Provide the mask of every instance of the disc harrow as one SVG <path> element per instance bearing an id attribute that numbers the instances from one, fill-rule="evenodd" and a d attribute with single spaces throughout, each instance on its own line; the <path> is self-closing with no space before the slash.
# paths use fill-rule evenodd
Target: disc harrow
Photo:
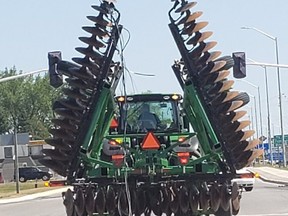
<path id="1" fill-rule="evenodd" d="M 77 154 L 79 154 L 79 149 L 82 144 L 85 134 L 85 130 L 89 124 L 89 117 L 102 90 L 104 85 L 113 85 L 117 78 L 116 75 L 119 71 L 119 63 L 112 62 L 112 59 L 122 27 L 119 24 L 120 13 L 115 8 L 113 4 L 105 1 L 99 6 L 91 6 L 98 12 L 98 16 L 88 16 L 87 18 L 93 22 L 94 26 L 86 26 L 82 29 L 92 35 L 89 37 L 81 37 L 79 39 L 88 46 L 76 48 L 76 50 L 85 56 L 81 58 L 77 57 L 73 58 L 74 63 L 58 59 L 57 64 L 58 72 L 66 76 L 67 85 L 63 89 L 63 97 L 54 102 L 53 108 L 56 118 L 52 120 L 54 127 L 49 130 L 53 138 L 45 139 L 47 143 L 54 147 L 55 149 L 43 150 L 43 158 L 39 160 L 42 164 L 52 169 L 63 176 L 72 175 L 76 168 L 77 164 L 73 164 L 73 159 L 77 158 Z"/>
<path id="2" fill-rule="evenodd" d="M 175 1 L 173 8 L 169 11 L 170 22 L 169 26 L 180 52 L 182 59 L 176 62 L 173 66 L 174 71 L 182 87 L 192 83 L 201 99 L 202 104 L 206 111 L 213 127 L 221 144 L 226 158 L 230 165 L 236 169 L 240 169 L 250 164 L 256 158 L 263 153 L 262 150 L 254 150 L 254 147 L 259 144 L 259 140 L 248 141 L 255 131 L 245 129 L 250 125 L 250 121 L 241 121 L 240 118 L 247 112 L 238 110 L 249 102 L 249 98 L 248 94 L 244 92 L 232 91 L 234 81 L 227 78 L 229 74 L 229 69 L 234 65 L 232 57 L 228 56 L 220 57 L 220 51 L 209 51 L 218 43 L 205 41 L 212 35 L 212 32 L 200 32 L 203 28 L 207 26 L 208 22 L 196 21 L 203 13 L 199 11 L 193 13 L 189 10 L 196 5 L 196 2 L 188 2 L 184 0 L 180 1 Z"/>
<path id="3" fill-rule="evenodd" d="M 212 31 L 203 31 L 209 22 L 197 20 L 203 15 L 202 11 L 190 11 L 196 6 L 196 2 L 188 2 L 184 0 L 174 0 L 169 14 L 170 22 L 169 26 L 182 58 L 171 66 L 184 92 L 184 97 L 176 94 L 126 95 L 114 98 L 115 90 L 123 71 L 122 64 L 113 60 L 122 28 L 119 23 L 120 14 L 111 1 L 104 0 L 99 6 L 92 6 L 98 16 L 86 16 L 94 25 L 81 28 L 91 36 L 79 37 L 86 47 L 75 48 L 83 57 L 75 57 L 71 63 L 56 56 L 52 61 L 58 73 L 66 76 L 66 84 L 61 88 L 63 96 L 55 101 L 52 108 L 56 116 L 51 122 L 55 125 L 49 129 L 51 137 L 45 140 L 53 149 L 43 149 L 43 157 L 40 162 L 66 178 L 69 184 L 73 186 L 73 190 L 69 189 L 62 194 L 67 216 L 118 215 L 189 215 L 203 215 L 230 216 L 239 212 L 240 207 L 241 191 L 236 183 L 230 184 L 237 170 L 250 164 L 263 151 L 254 149 L 259 143 L 258 139 L 251 139 L 255 131 L 247 129 L 252 122 L 241 119 L 247 112 L 239 110 L 250 101 L 247 93 L 233 90 L 234 81 L 229 79 L 230 70 L 234 64 L 233 58 L 226 56 L 221 57 L 221 51 L 211 51 L 218 43 L 214 41 L 206 41 L 212 35 Z M 171 119 L 164 119 L 164 129 L 155 128 L 139 131 L 140 104 L 150 105 L 149 103 L 166 110 L 165 115 L 171 114 Z M 185 116 L 180 112 L 183 104 Z M 135 119 L 137 124 L 132 124 Z"/>
<path id="4" fill-rule="evenodd" d="M 118 215 L 129 215 L 129 205 L 131 205 L 131 214 L 136 216 L 153 214 L 158 216 L 165 215 L 190 215 L 213 214 L 222 216 L 222 212 L 226 212 L 233 211 L 237 214 L 240 208 L 240 199 L 238 186 L 235 182 L 231 193 L 227 184 L 216 183 L 212 184 L 205 182 L 199 185 L 191 183 L 184 184 L 180 183 L 171 185 L 161 184 L 152 186 L 142 185 L 129 186 L 129 193 L 131 197 L 129 202 L 125 186 L 116 184 L 104 186 L 92 183 L 87 183 L 79 185 L 74 185 L 73 192 L 69 189 L 62 194 L 64 207 L 65 206 L 67 216 L 83 216 L 102 215 L 107 214 L 111 216 Z"/>

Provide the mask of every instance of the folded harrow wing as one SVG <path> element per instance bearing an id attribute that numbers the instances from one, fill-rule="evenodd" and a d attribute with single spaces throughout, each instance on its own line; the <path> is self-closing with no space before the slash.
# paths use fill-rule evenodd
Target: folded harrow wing
<path id="1" fill-rule="evenodd" d="M 113 215 L 149 215 L 153 213 L 157 215 L 207 215 L 212 214 L 221 216 L 237 214 L 240 207 L 241 192 L 236 183 L 230 184 L 237 170 L 248 165 L 263 152 L 254 149 L 260 141 L 250 139 L 254 132 L 246 129 L 251 121 L 241 119 L 247 112 L 238 110 L 249 102 L 248 94 L 232 90 L 233 81 L 228 79 L 229 69 L 235 64 L 230 56 L 220 57 L 220 51 L 210 51 L 217 42 L 206 42 L 212 32 L 201 31 L 208 22 L 196 22 L 203 12 L 191 12 L 196 3 L 179 0 L 174 0 L 169 15 L 170 22 L 169 27 L 182 57 L 173 64 L 172 68 L 183 91 L 183 96 L 176 94 L 146 94 L 113 96 L 124 69 L 121 63 L 113 61 L 114 53 L 120 49 L 117 44 L 121 34 L 120 14 L 111 1 L 103 1 L 100 6 L 92 6 L 98 15 L 86 17 L 95 25 L 82 28 L 92 36 L 78 38 L 88 46 L 75 49 L 85 56 L 72 59 L 74 63 L 62 60 L 59 52 L 49 53 L 49 69 L 52 86 L 60 87 L 62 74 L 66 76 L 66 86 L 62 87 L 63 95 L 52 105 L 57 118 L 52 120 L 54 127 L 50 129 L 51 137 L 45 141 L 54 148 L 43 150 L 43 157 L 40 162 L 66 178 L 69 185 L 73 185 L 73 190 L 68 189 L 63 195 L 63 202 L 68 216 Z"/>

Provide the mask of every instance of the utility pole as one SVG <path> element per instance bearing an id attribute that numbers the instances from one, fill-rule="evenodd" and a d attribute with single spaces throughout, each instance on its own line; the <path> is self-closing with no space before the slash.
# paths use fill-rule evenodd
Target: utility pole
<path id="1" fill-rule="evenodd" d="M 16 190 L 17 195 L 20 191 L 19 184 L 19 170 L 18 153 L 18 148 L 17 131 L 17 124 L 18 126 L 17 122 L 14 126 L 14 149 L 15 165 L 15 173 L 16 189 Z"/>

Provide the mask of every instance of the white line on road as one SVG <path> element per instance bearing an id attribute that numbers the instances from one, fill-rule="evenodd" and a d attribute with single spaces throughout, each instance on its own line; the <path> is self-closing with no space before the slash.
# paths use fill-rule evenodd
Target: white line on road
<path id="1" fill-rule="evenodd" d="M 242 214 L 238 216 L 288 216 L 288 212 L 286 213 L 277 213 L 263 214 L 253 214 L 249 215 L 251 214 L 247 215 L 242 215 Z"/>

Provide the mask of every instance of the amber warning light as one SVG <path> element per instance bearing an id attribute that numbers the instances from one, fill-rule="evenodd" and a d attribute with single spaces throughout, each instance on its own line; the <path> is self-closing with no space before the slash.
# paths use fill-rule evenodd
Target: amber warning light
<path id="1" fill-rule="evenodd" d="M 156 150 L 160 148 L 160 144 L 159 141 L 152 132 L 148 132 L 144 139 L 142 143 L 142 149 L 147 150 Z"/>

